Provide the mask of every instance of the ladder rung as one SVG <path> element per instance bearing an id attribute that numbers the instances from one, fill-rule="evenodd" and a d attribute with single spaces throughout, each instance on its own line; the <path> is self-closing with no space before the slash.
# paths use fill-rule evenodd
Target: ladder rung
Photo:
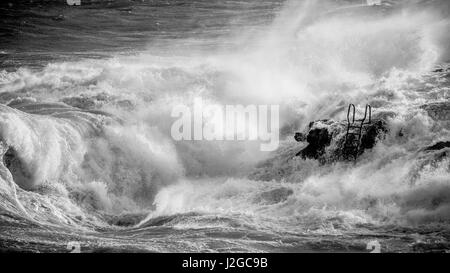
<path id="1" fill-rule="evenodd" d="M 372 110 L 371 106 L 367 104 L 365 110 L 364 118 L 360 119 L 355 119 L 355 113 L 356 108 L 354 104 L 350 104 L 348 108 L 347 117 L 347 133 L 345 138 L 344 149 L 354 151 L 354 154 L 352 156 L 355 160 L 357 159 L 361 143 L 362 134 L 363 126 L 371 124 L 371 116 Z M 355 136 L 349 139 L 348 136 L 349 135 Z M 352 119 L 349 118 L 352 111 Z M 366 118 L 368 113 L 368 119 Z M 348 155 L 345 157 L 349 157 Z"/>

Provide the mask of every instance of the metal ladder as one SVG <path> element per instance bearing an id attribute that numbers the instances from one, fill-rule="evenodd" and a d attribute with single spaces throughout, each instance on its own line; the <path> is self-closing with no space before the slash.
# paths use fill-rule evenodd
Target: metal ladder
<path id="1" fill-rule="evenodd" d="M 348 108 L 347 118 L 347 122 L 348 122 L 346 135 L 344 145 L 344 155 L 348 160 L 350 155 L 353 156 L 353 159 L 356 160 L 359 154 L 363 130 L 363 126 L 371 123 L 371 115 L 372 109 L 369 104 L 366 104 L 364 117 L 361 119 L 355 120 L 355 115 L 356 109 L 354 104 L 350 104 Z M 368 116 L 368 122 L 366 120 Z"/>

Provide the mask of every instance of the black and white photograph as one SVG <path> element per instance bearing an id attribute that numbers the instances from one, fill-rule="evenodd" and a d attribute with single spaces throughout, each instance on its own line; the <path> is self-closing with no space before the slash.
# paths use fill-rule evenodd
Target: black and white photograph
<path id="1" fill-rule="evenodd" d="M 239 268 L 277 272 L 269 254 L 308 253 L 367 253 L 450 253 L 450 0 L 0 0 L 0 253 L 71 253 L 146 253 L 183 254 L 186 259 L 173 258 L 172 263 L 180 269 L 206 272 Z M 225 255 L 217 259 L 197 260 L 196 253 Z"/>

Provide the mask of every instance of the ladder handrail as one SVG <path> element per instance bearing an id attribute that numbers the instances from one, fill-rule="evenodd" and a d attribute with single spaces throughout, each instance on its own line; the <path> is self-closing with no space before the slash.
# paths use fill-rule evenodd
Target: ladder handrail
<path id="1" fill-rule="evenodd" d="M 369 112 L 369 120 L 368 122 L 370 125 L 371 121 L 371 115 L 372 109 L 371 105 L 367 104 L 366 105 L 366 111 L 365 109 L 366 115 L 368 110 Z"/>
<path id="2" fill-rule="evenodd" d="M 355 105 L 353 104 L 349 104 L 348 110 L 347 117 L 348 124 L 350 124 L 350 113 L 352 107 L 353 109 L 353 117 L 351 125 L 352 124 L 355 122 Z"/>
<path id="3" fill-rule="evenodd" d="M 366 103 L 365 109 L 364 118 L 360 120 L 356 120 L 361 123 L 360 124 L 356 126 L 354 125 L 355 121 L 355 116 L 356 108 L 354 104 L 349 104 L 347 115 L 347 119 L 348 123 L 346 136 L 345 137 L 345 145 L 347 145 L 348 139 L 349 134 L 356 135 L 358 136 L 357 141 L 357 145 L 355 148 L 355 152 L 354 157 L 355 161 L 357 159 L 361 143 L 362 133 L 364 124 L 371 124 L 371 115 L 372 109 L 371 105 L 367 104 Z M 350 131 L 351 126 L 352 128 L 356 128 L 360 129 L 358 134 L 351 132 Z M 352 122 L 350 122 L 350 113 L 352 109 L 353 107 L 353 115 Z M 368 122 L 365 122 L 367 118 L 368 115 Z"/>
<path id="4" fill-rule="evenodd" d="M 369 120 L 367 124 L 370 124 L 371 122 L 371 109 L 372 109 L 370 105 L 368 104 L 366 104 L 365 109 L 365 113 L 363 119 L 359 120 L 361 121 L 361 126 L 365 124 L 365 121 L 367 117 L 368 112 L 369 114 Z"/>

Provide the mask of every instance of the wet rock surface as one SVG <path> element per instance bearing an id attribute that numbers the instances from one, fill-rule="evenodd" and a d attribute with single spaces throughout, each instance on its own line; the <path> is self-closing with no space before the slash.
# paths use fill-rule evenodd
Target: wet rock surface
<path id="1" fill-rule="evenodd" d="M 322 163 L 337 161 L 353 160 L 362 154 L 374 147 L 378 141 L 382 140 L 389 131 L 387 120 L 395 116 L 395 113 L 383 111 L 378 113 L 376 117 L 368 124 L 363 125 L 362 134 L 359 141 L 358 135 L 350 134 L 346 137 L 348 124 L 347 121 L 324 120 L 319 120 L 311 122 L 306 130 L 302 132 L 297 132 L 293 138 L 298 142 L 307 142 L 306 146 L 295 155 L 304 159 L 315 159 Z M 420 106 L 438 126 L 450 126 L 450 102 L 447 101 L 425 104 Z M 444 140 L 439 142 L 433 143 L 425 147 L 418 147 L 419 150 L 427 152 L 432 151 L 439 151 L 450 147 L 450 140 Z M 405 137 L 401 128 L 398 137 Z"/>
<path id="2" fill-rule="evenodd" d="M 446 102 L 441 102 L 426 104 L 421 106 L 433 120 L 438 121 L 450 122 L 450 101 L 444 101 Z"/>
<path id="3" fill-rule="evenodd" d="M 358 145 L 358 137 L 354 135 L 350 135 L 346 139 L 347 131 L 347 123 L 342 121 L 324 120 L 315 121 L 310 123 L 306 132 L 296 134 L 295 139 L 300 142 L 304 140 L 309 144 L 295 155 L 303 158 L 316 159 L 324 163 L 330 161 L 354 159 L 355 154 L 359 155 L 374 147 L 378 140 L 383 138 L 388 131 L 386 120 L 381 119 L 374 120 L 369 124 L 363 124 L 362 135 Z M 350 142 L 357 143 L 349 147 Z"/>
<path id="4" fill-rule="evenodd" d="M 450 141 L 447 141 L 443 142 L 439 142 L 433 145 L 426 148 L 425 151 L 432 151 L 441 150 L 446 148 L 450 148 Z"/>
<path id="5" fill-rule="evenodd" d="M 308 144 L 305 148 L 298 153 L 297 156 L 301 156 L 303 158 L 310 158 L 317 159 L 324 154 L 326 147 L 330 144 L 331 140 L 331 134 L 327 128 L 310 128 L 309 132 L 306 134 L 306 140 Z M 295 139 L 298 141 L 299 137 Z M 310 125 L 310 126 L 314 125 L 315 124 Z"/>

